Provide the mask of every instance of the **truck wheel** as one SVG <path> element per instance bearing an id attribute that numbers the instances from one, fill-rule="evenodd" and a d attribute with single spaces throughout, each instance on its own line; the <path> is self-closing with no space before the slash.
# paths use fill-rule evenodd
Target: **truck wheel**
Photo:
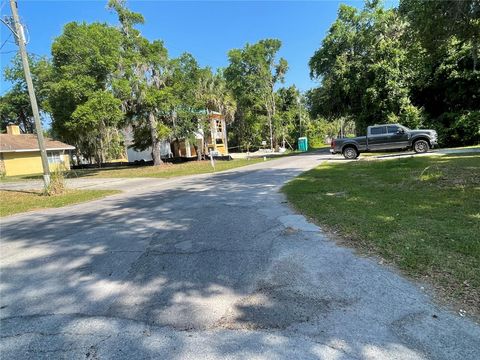
<path id="1" fill-rule="evenodd" d="M 357 158 L 359 154 L 356 148 L 352 146 L 347 146 L 349 147 L 344 148 L 343 152 L 343 156 L 347 159 L 355 159 Z"/>
<path id="2" fill-rule="evenodd" d="M 429 149 L 429 143 L 425 140 L 416 140 L 413 146 L 415 152 L 418 153 L 426 153 Z"/>

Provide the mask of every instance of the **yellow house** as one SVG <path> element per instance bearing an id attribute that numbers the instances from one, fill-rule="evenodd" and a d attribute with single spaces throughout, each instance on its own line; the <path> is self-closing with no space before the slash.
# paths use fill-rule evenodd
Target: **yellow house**
<path id="1" fill-rule="evenodd" d="M 42 173 L 43 171 L 39 148 L 37 138 L 35 134 L 21 134 L 18 126 L 11 124 L 7 126 L 7 134 L 0 134 L 0 173 L 9 176 L 35 174 Z M 75 149 L 73 146 L 47 138 L 45 138 L 45 142 L 50 170 L 54 170 L 60 167 L 69 170 L 70 168 L 70 158 L 68 154 L 69 151 Z"/>

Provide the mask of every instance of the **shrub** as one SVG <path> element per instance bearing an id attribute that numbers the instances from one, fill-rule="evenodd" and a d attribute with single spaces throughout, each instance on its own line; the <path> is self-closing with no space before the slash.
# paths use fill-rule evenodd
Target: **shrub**
<path id="1" fill-rule="evenodd" d="M 480 142 L 480 111 L 471 111 L 457 117 L 453 124 L 453 133 L 452 137 L 462 145 L 467 145 L 476 144 Z"/>
<path id="2" fill-rule="evenodd" d="M 65 177 L 64 173 L 65 169 L 62 167 L 57 167 L 50 175 L 50 182 L 46 189 L 45 190 L 45 195 L 60 195 L 65 193 L 66 191 Z"/>
<path id="3" fill-rule="evenodd" d="M 459 146 L 474 145 L 480 143 L 480 111 L 466 111 L 462 112 L 448 112 L 444 113 L 439 117 L 429 122 L 429 126 L 436 130 L 439 135 L 439 143 L 443 146 Z"/>

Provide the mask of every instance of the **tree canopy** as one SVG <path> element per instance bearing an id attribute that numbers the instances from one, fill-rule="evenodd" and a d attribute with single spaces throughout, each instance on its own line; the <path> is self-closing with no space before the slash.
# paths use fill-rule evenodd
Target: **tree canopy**
<path id="1" fill-rule="evenodd" d="M 164 140 L 190 141 L 197 147 L 196 136 L 205 130 L 209 112 L 219 112 L 226 117 L 230 148 L 245 150 L 259 147 L 267 140 L 270 147 L 294 145 L 299 136 L 308 136 L 313 144 L 322 145 L 325 139 L 341 134 L 363 133 L 367 125 L 386 122 L 397 122 L 412 128 L 426 126 L 438 130 L 441 145 L 473 144 L 480 141 L 480 71 L 479 67 L 480 5 L 478 0 L 448 1 L 400 0 L 398 8 L 385 8 L 379 0 L 367 0 L 363 8 L 340 5 L 336 19 L 309 61 L 310 76 L 318 82 L 317 86 L 303 93 L 293 85 L 281 87 L 288 69 L 287 61 L 279 56 L 282 44 L 279 39 L 265 39 L 228 51 L 228 65 L 223 69 L 213 69 L 198 62 L 193 55 L 185 52 L 177 58 L 170 58 L 167 47 L 161 39 L 147 39 L 142 34 L 143 15 L 129 10 L 125 0 L 108 0 L 108 8 L 117 15 L 118 24 L 74 22 L 65 25 L 61 34 L 53 41 L 51 58 L 30 56 L 31 70 L 41 112 L 52 120 L 52 133 L 54 137 L 76 146 L 77 155 L 101 163 L 122 157 L 125 151 L 124 132 L 127 127 L 133 130 L 133 147 L 139 150 L 151 149 L 155 165 L 161 164 L 160 143 Z M 12 84 L 12 88 L 0 97 L 0 116 L 2 131 L 9 122 L 20 124 L 23 132 L 34 132 L 33 119 L 20 60 L 16 57 L 3 74 Z M 200 158 L 203 150 L 197 149 Z"/>
<path id="2" fill-rule="evenodd" d="M 439 133 L 442 145 L 468 144 L 480 141 L 480 72 L 478 68 L 480 24 L 480 2 L 476 0 L 458 1 L 439 1 L 401 0 L 398 8 L 385 9 L 379 1 L 367 1 L 361 10 L 345 5 L 340 6 L 337 18 L 319 48 L 309 61 L 311 78 L 319 80 L 320 85 L 307 93 L 308 107 L 312 116 L 324 116 L 333 120 L 343 117 L 355 120 L 357 132 L 363 132 L 366 126 L 376 123 L 399 122 L 410 127 L 426 126 L 435 128 Z"/>
<path id="3" fill-rule="evenodd" d="M 34 120 L 25 79 L 21 60 L 19 56 L 13 58 L 11 66 L 5 68 L 4 73 L 4 78 L 12 83 L 12 88 L 0 97 L 0 126 L 2 131 L 10 123 L 18 124 L 24 133 L 33 133 L 35 129 Z M 33 83 L 35 88 L 39 109 L 44 115 L 48 110 L 48 84 L 51 73 L 51 66 L 50 62 L 47 58 L 29 55 L 29 60 Z"/>
<path id="4" fill-rule="evenodd" d="M 402 45 L 407 25 L 394 9 L 386 10 L 376 2 L 367 3 L 363 10 L 344 5 L 340 6 L 338 17 L 324 40 L 320 49 L 316 51 L 309 63 L 312 77 L 322 81 L 322 86 L 311 93 L 311 98 L 315 103 L 315 110 L 326 116 L 345 116 L 354 118 L 358 128 L 361 132 L 371 123 L 392 122 L 400 122 L 407 126 L 414 127 L 418 126 L 422 120 L 421 110 L 412 104 L 410 85 L 416 75 L 416 69 L 409 61 L 407 48 Z"/>
<path id="5" fill-rule="evenodd" d="M 48 102 L 52 117 L 52 128 L 54 133 L 63 140 L 76 146 L 78 155 L 82 155 L 86 158 L 94 158 L 101 162 L 117 158 L 123 154 L 117 150 L 121 148 L 122 139 L 119 129 L 119 125 L 122 119 L 111 107 L 115 103 L 120 111 L 120 104 L 107 94 L 112 86 L 112 74 L 116 67 L 120 51 L 120 43 L 121 37 L 118 30 L 106 24 L 98 23 L 87 24 L 74 22 L 65 25 L 62 35 L 55 39 L 52 46 L 52 71 Z"/>
<path id="6" fill-rule="evenodd" d="M 275 87 L 277 83 L 284 81 L 284 76 L 288 68 L 287 62 L 284 58 L 277 59 L 277 54 L 281 46 L 281 41 L 277 39 L 264 39 L 252 45 L 246 44 L 244 48 L 231 50 L 228 54 L 229 64 L 224 73 L 227 81 L 227 85 L 232 91 L 240 108 L 238 120 L 242 122 L 240 138 L 240 142 L 256 142 L 254 134 L 258 134 L 258 125 L 255 120 L 262 114 L 266 120 L 271 150 L 276 142 L 273 121 L 276 111 Z"/>

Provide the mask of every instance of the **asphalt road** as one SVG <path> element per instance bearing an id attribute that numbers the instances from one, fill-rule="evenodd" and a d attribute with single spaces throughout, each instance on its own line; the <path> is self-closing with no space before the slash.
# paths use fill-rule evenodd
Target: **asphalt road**
<path id="1" fill-rule="evenodd" d="M 418 359 L 480 359 L 480 327 L 471 321 L 434 304 L 420 286 L 409 281 L 374 260 L 357 256 L 352 250 L 337 246 L 318 228 L 290 210 L 278 190 L 284 182 L 327 159 L 329 155 L 311 154 L 287 157 L 223 173 L 168 180 L 118 181 L 115 186 L 129 191 L 88 203 L 9 217 L 1 221 L 0 259 L 1 263 L 0 293 L 1 357 L 5 359 L 145 359 Z M 113 186 L 104 181 L 90 186 L 95 188 Z"/>

